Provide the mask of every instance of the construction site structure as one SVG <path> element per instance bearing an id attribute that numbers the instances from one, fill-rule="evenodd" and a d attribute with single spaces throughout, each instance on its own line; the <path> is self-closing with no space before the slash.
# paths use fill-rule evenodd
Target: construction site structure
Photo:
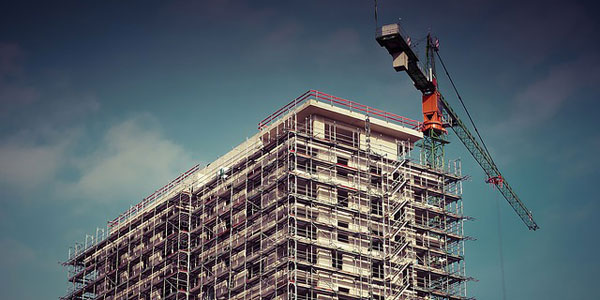
<path id="1" fill-rule="evenodd" d="M 446 169 L 432 168 L 412 155 L 415 143 L 423 138 L 422 123 L 311 89 L 259 123 L 259 132 L 220 158 L 203 168 L 196 166 L 127 211 L 85 241 L 70 249 L 65 265 L 68 269 L 69 291 L 63 299 L 321 299 L 467 299 L 464 253 L 462 193 L 460 160 L 448 162 Z"/>

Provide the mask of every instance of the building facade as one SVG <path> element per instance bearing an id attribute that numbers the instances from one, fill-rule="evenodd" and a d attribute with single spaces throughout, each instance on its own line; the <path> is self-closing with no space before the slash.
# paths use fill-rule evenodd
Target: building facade
<path id="1" fill-rule="evenodd" d="M 123 214 L 70 251 L 68 260 L 63 264 L 69 268 L 69 293 L 63 299 L 407 299 L 466 299 L 460 162 L 447 163 L 445 170 L 433 170 L 411 156 L 422 135 L 418 122 L 316 91 L 309 91 L 261 122 L 257 134 L 204 168 L 195 167 Z"/>

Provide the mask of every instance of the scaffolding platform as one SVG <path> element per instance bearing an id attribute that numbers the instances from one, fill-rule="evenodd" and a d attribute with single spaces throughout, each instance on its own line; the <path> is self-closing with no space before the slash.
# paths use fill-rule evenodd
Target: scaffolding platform
<path id="1" fill-rule="evenodd" d="M 449 163 L 446 170 L 433 169 L 412 158 L 416 142 L 423 138 L 419 122 L 320 92 L 311 89 L 260 122 L 257 134 L 204 168 L 195 166 L 109 223 L 107 227 L 71 249 L 67 260 L 69 291 L 62 299 L 187 299 L 466 299 L 463 220 L 460 160 Z"/>

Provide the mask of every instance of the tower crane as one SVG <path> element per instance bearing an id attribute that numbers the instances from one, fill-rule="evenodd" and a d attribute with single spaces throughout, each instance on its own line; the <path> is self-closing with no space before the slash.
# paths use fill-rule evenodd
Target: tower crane
<path id="1" fill-rule="evenodd" d="M 411 47 L 411 40 L 402 30 L 399 24 L 388 24 L 377 29 L 376 41 L 389 52 L 393 59 L 393 67 L 398 72 L 405 71 L 412 80 L 415 86 L 422 94 L 422 109 L 424 121 L 421 129 L 424 136 L 422 145 L 426 163 L 433 168 L 443 168 L 444 146 L 448 141 L 446 137 L 448 133 L 446 128 L 451 128 L 470 153 L 482 168 L 488 177 L 486 182 L 495 185 L 517 214 L 530 230 L 536 230 L 540 228 L 534 220 L 531 212 L 519 198 L 499 170 L 493 160 L 476 128 L 481 144 L 475 137 L 438 90 L 438 85 L 435 73 L 435 57 L 436 53 L 445 70 L 445 67 L 439 55 L 439 43 L 428 34 L 426 47 L 427 59 L 426 70 L 422 69 L 419 63 L 419 59 Z"/>

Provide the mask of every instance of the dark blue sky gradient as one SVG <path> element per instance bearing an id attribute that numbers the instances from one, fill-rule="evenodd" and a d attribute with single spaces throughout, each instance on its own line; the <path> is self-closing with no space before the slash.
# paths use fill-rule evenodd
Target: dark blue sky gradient
<path id="1" fill-rule="evenodd" d="M 373 1 L 180 1 L 23 1 L 0 4 L 0 271 L 0 299 L 56 299 L 66 291 L 66 274 L 57 262 L 65 260 L 68 247 L 176 176 L 197 163 L 208 163 L 255 133 L 258 121 L 307 89 L 315 89 L 420 120 L 420 95 L 405 74 L 393 71 L 388 53 L 374 41 Z M 417 43 L 430 31 L 440 38 L 441 53 L 500 168 L 542 227 L 538 232 L 529 232 L 503 198 L 483 182 L 485 175 L 455 137 L 447 148 L 448 158 L 462 158 L 464 172 L 472 177 L 464 185 L 465 213 L 477 219 L 466 223 L 466 234 L 477 239 L 466 244 L 467 273 L 480 281 L 468 283 L 469 296 L 485 299 L 501 299 L 496 200 L 500 201 L 507 299 L 594 299 L 598 270 L 598 191 L 600 139 L 597 128 L 600 59 L 597 8 L 592 1 L 456 1 L 379 1 L 380 23 L 400 22 Z M 464 115 L 447 81 L 440 73 L 442 94 Z"/>

